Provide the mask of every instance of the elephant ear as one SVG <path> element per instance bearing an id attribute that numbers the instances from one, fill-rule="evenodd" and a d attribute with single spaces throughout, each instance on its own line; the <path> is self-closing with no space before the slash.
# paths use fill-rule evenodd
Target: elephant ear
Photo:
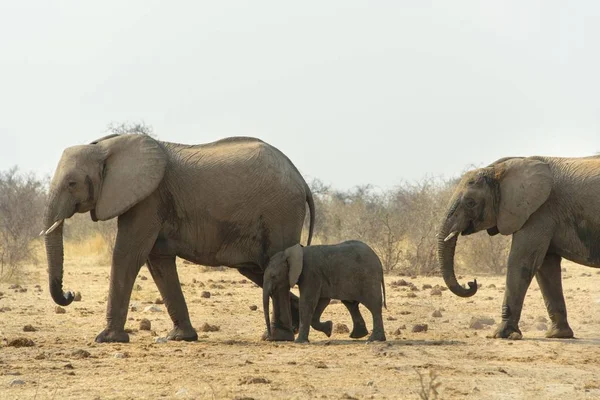
<path id="1" fill-rule="evenodd" d="M 285 250 L 284 253 L 288 261 L 289 269 L 289 281 L 290 287 L 294 287 L 298 281 L 303 269 L 303 251 L 302 247 L 298 244 L 297 244 Z"/>
<path id="2" fill-rule="evenodd" d="M 106 155 L 101 188 L 95 209 L 95 217 L 99 220 L 107 220 L 122 214 L 156 190 L 164 175 L 167 162 L 167 156 L 158 142 L 147 135 L 133 134 L 127 134 L 103 139 L 97 142 L 96 146 L 100 146 Z"/>
<path id="3" fill-rule="evenodd" d="M 497 220 L 497 230 L 504 235 L 509 235 L 521 229 L 531 214 L 535 212 L 549 197 L 553 183 L 551 171 L 547 163 L 529 158 L 515 158 L 496 165 L 496 174 L 500 187 L 500 199 Z"/>

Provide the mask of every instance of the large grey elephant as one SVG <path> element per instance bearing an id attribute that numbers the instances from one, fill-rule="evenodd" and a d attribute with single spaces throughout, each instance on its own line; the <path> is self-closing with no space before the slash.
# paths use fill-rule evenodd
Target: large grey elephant
<path id="1" fill-rule="evenodd" d="M 267 330 L 270 326 L 269 313 L 269 296 L 274 292 L 287 291 L 298 283 L 300 291 L 300 322 L 297 343 L 307 343 L 310 326 L 331 336 L 332 321 L 321 322 L 320 317 L 332 298 L 341 300 L 351 313 L 354 328 L 349 337 L 358 338 L 365 336 L 368 332 L 358 307 L 361 303 L 371 312 L 373 319 L 373 330 L 368 341 L 386 341 L 382 316 L 382 305 L 386 307 L 383 267 L 376 253 L 365 242 L 350 240 L 334 245 L 302 246 L 297 244 L 272 256 L 265 271 L 263 290 L 263 306 Z"/>
<path id="2" fill-rule="evenodd" d="M 586 158 L 512 157 L 500 159 L 487 167 L 470 171 L 463 176 L 450 202 L 448 211 L 438 233 L 438 256 L 444 279 L 449 289 L 458 296 L 467 297 L 474 295 L 477 290 L 477 281 L 469 282 L 469 289 L 458 284 L 454 270 L 454 257 L 458 234 L 468 235 L 485 229 L 491 235 L 499 234 L 512 235 L 512 242 L 507 267 L 506 287 L 502 309 L 502 320 L 493 337 L 519 339 L 523 336 L 518 325 L 526 292 L 534 275 L 539 285 L 552 324 L 546 336 L 552 338 L 573 338 L 573 332 L 567 320 L 567 313 L 561 279 L 561 258 L 592 267 L 600 267 L 600 155 Z"/>
<path id="3" fill-rule="evenodd" d="M 107 220 L 118 217 L 118 231 L 112 260 L 106 327 L 96 338 L 96 342 L 126 342 L 130 339 L 124 329 L 133 284 L 142 265 L 146 263 L 163 299 L 174 326 L 167 338 L 177 340 L 197 340 L 197 335 L 191 324 L 176 268 L 176 256 L 203 265 L 233 267 L 262 287 L 263 271 L 272 255 L 299 242 L 308 203 L 310 213 L 309 244 L 312 236 L 314 224 L 314 206 L 311 192 L 304 179 L 289 159 L 275 147 L 255 138 L 236 137 L 194 146 L 158 141 L 146 135 L 109 135 L 91 143 L 67 148 L 63 153 L 52 180 L 45 215 L 45 238 L 51 295 L 56 303 L 64 306 L 73 302 L 73 293 L 63 293 L 63 247 L 62 222 L 76 213 L 90 212 L 93 220 Z M 274 325 L 273 340 L 294 340 L 291 310 L 298 324 L 297 297 L 293 296 L 291 307 L 289 291 L 273 293 L 274 309 Z"/>

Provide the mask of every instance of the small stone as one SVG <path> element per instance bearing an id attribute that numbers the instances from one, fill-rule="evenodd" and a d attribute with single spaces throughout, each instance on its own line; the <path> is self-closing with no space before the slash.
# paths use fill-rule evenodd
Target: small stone
<path id="1" fill-rule="evenodd" d="M 548 329 L 546 323 L 542 322 L 538 322 L 535 326 L 536 330 L 541 331 L 547 331 Z"/>
<path id="2" fill-rule="evenodd" d="M 158 344 L 162 344 L 167 343 L 168 339 L 165 337 L 156 337 L 154 340 L 154 342 Z"/>
<path id="3" fill-rule="evenodd" d="M 397 319 L 396 317 L 392 316 L 388 316 L 386 319 L 389 321 L 396 321 Z"/>
<path id="4" fill-rule="evenodd" d="M 484 328 L 484 325 L 477 319 L 472 319 L 469 325 L 470 328 L 473 329 L 479 330 Z"/>
<path id="5" fill-rule="evenodd" d="M 334 332 L 339 334 L 343 334 L 351 332 L 346 324 L 337 323 L 334 327 Z"/>
<path id="6" fill-rule="evenodd" d="M 267 384 L 271 382 L 271 381 L 266 378 L 262 377 L 246 377 L 241 379 L 240 380 L 240 385 L 249 384 Z"/>
<path id="7" fill-rule="evenodd" d="M 220 330 L 220 327 L 215 325 L 211 325 L 207 323 L 205 323 L 201 326 L 200 331 L 203 332 L 215 332 Z"/>
<path id="8" fill-rule="evenodd" d="M 10 347 L 20 348 L 21 347 L 32 347 L 35 345 L 33 341 L 31 339 L 23 337 L 19 337 L 21 338 L 16 338 L 9 341 L 7 345 Z"/>
<path id="9" fill-rule="evenodd" d="M 428 328 L 428 325 L 426 324 L 417 324 L 413 326 L 412 331 L 413 332 L 427 332 Z"/>
<path id="10" fill-rule="evenodd" d="M 56 306 L 55 309 L 55 313 L 58 314 L 65 314 L 66 312 L 66 310 L 60 306 Z"/>
<path id="11" fill-rule="evenodd" d="M 488 285 L 488 288 L 493 289 L 491 288 L 496 288 L 496 285 L 492 284 Z"/>
<path id="12" fill-rule="evenodd" d="M 433 288 L 432 287 L 432 285 L 430 284 L 423 284 L 422 289 L 424 290 Z"/>
<path id="13" fill-rule="evenodd" d="M 188 392 L 189 391 L 185 388 L 182 388 L 178 390 L 175 395 L 178 396 L 185 396 Z"/>
<path id="14" fill-rule="evenodd" d="M 87 351 L 82 349 L 77 349 L 79 350 L 76 350 L 71 353 L 71 357 L 74 358 L 78 359 L 82 359 L 90 357 L 91 354 Z"/>
<path id="15" fill-rule="evenodd" d="M 417 296 L 414 292 L 410 292 L 408 293 L 407 293 L 406 297 L 411 298 L 416 298 Z"/>
<path id="16" fill-rule="evenodd" d="M 11 290 L 16 289 L 20 289 L 21 287 L 21 286 L 17 284 L 13 284 L 9 286 L 10 291 Z"/>
<path id="17" fill-rule="evenodd" d="M 147 330 L 147 331 L 151 330 L 151 321 L 145 318 L 141 320 L 139 326 L 139 330 Z"/>
<path id="18" fill-rule="evenodd" d="M 326 369 L 329 367 L 322 361 L 320 361 L 316 363 L 316 368 L 322 369 Z"/>
<path id="19" fill-rule="evenodd" d="M 34 332 L 38 330 L 33 326 L 29 324 L 23 327 L 23 331 L 26 332 Z"/>
<path id="20" fill-rule="evenodd" d="M 201 297 L 204 298 L 209 298 L 211 297 L 211 293 L 208 291 L 204 291 L 201 293 Z"/>
<path id="21" fill-rule="evenodd" d="M 370 387 L 374 385 L 374 381 L 373 380 L 369 380 L 371 381 L 368 381 L 366 385 Z"/>
<path id="22" fill-rule="evenodd" d="M 161 312 L 162 310 L 162 308 L 155 305 L 151 305 L 144 308 L 144 312 Z"/>
<path id="23" fill-rule="evenodd" d="M 159 297 L 155 299 L 154 304 L 160 305 L 165 303 L 164 302 L 162 298 L 160 297 Z"/>
<path id="24" fill-rule="evenodd" d="M 74 369 L 74 366 L 70 363 L 68 363 L 64 365 L 63 368 L 66 369 L 70 369 L 70 370 Z"/>
<path id="25" fill-rule="evenodd" d="M 25 383 L 25 381 L 20 379 L 13 379 L 10 383 L 11 386 L 24 385 Z"/>
<path id="26" fill-rule="evenodd" d="M 402 330 L 399 328 L 397 328 L 393 333 L 393 335 L 398 336 L 400 336 L 402 334 Z"/>
<path id="27" fill-rule="evenodd" d="M 148 279 L 145 275 L 140 275 L 139 278 L 144 281 Z"/>
<path id="28" fill-rule="evenodd" d="M 81 293 L 79 291 L 75 293 L 74 298 L 73 300 L 77 302 L 80 302 L 82 299 Z"/>
<path id="29" fill-rule="evenodd" d="M 437 318 L 443 317 L 442 316 L 442 314 L 440 310 L 436 310 L 432 313 L 432 317 Z"/>
<path id="30" fill-rule="evenodd" d="M 132 289 L 135 291 L 140 291 L 142 290 L 142 286 L 138 284 L 135 284 L 134 288 Z"/>
<path id="31" fill-rule="evenodd" d="M 250 307 L 249 305 L 249 309 L 252 311 L 255 311 L 259 308 L 255 305 L 251 305 Z"/>
<path id="32" fill-rule="evenodd" d="M 540 316 L 535 319 L 535 322 L 547 323 L 547 318 L 543 316 Z"/>
<path id="33" fill-rule="evenodd" d="M 116 352 L 118 353 L 115 353 L 113 357 L 115 358 L 122 359 L 127 358 L 127 355 L 126 354 L 121 352 Z"/>
<path id="34" fill-rule="evenodd" d="M 442 290 L 441 292 L 440 288 L 434 288 L 430 291 L 430 295 L 433 296 L 441 296 L 442 294 Z"/>

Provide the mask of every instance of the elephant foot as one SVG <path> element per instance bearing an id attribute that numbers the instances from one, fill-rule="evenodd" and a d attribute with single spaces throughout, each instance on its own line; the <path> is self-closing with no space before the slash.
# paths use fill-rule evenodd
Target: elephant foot
<path id="1" fill-rule="evenodd" d="M 386 341 L 386 338 L 385 333 L 381 332 L 379 333 L 373 332 L 370 336 L 367 341 L 369 342 L 380 341 Z"/>
<path id="2" fill-rule="evenodd" d="M 167 340 L 182 341 L 189 341 L 189 342 L 198 340 L 198 336 L 196 332 L 191 325 L 188 327 L 184 328 L 176 326 L 171 330 L 167 336 Z"/>
<path id="3" fill-rule="evenodd" d="M 493 338 L 503 338 L 511 340 L 518 340 L 522 339 L 522 334 L 516 325 L 510 325 L 508 321 L 503 321 L 498 327 L 494 333 Z"/>
<path id="4" fill-rule="evenodd" d="M 272 327 L 271 330 L 272 333 L 270 337 L 267 331 L 262 334 L 261 340 L 266 341 L 294 341 L 294 332 L 290 331 L 279 328 Z"/>
<path id="5" fill-rule="evenodd" d="M 365 325 L 355 325 L 352 331 L 349 336 L 350 338 L 357 339 L 362 338 L 368 335 L 368 331 Z"/>
<path id="6" fill-rule="evenodd" d="M 332 333 L 333 328 L 333 324 L 332 321 L 327 321 L 323 323 L 319 323 L 318 325 L 312 326 L 312 328 L 323 333 L 328 337 L 330 337 Z"/>
<path id="7" fill-rule="evenodd" d="M 553 326 L 546 332 L 545 337 L 548 338 L 574 338 L 574 334 L 572 330 L 568 324 L 560 326 Z"/>
<path id="8" fill-rule="evenodd" d="M 298 337 L 294 342 L 298 344 L 308 344 L 309 342 L 308 338 Z"/>
<path id="9" fill-rule="evenodd" d="M 129 343 L 129 334 L 124 331 L 118 331 L 110 330 L 107 328 L 97 335 L 94 342 L 101 343 Z"/>

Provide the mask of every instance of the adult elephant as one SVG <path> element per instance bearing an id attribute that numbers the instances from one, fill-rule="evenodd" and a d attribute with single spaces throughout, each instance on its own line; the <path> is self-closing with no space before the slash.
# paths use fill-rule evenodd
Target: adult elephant
<path id="1" fill-rule="evenodd" d="M 458 234 L 467 235 L 486 229 L 489 234 L 513 235 L 507 267 L 506 286 L 502 311 L 502 320 L 493 337 L 519 339 L 523 336 L 518 326 L 525 295 L 534 275 L 544 299 L 552 324 L 545 336 L 552 338 L 570 338 L 574 335 L 568 321 L 561 279 L 561 259 L 565 258 L 577 263 L 593 267 L 600 267 L 600 156 L 580 158 L 522 157 L 503 158 L 484 168 L 473 170 L 464 175 L 452 197 L 446 216 L 438 233 L 438 256 L 444 279 L 449 289 L 458 296 L 467 297 L 474 295 L 477 290 L 476 282 L 469 282 L 469 289 L 458 284 L 454 270 L 454 257 Z"/>
<path id="2" fill-rule="evenodd" d="M 312 236 L 314 223 L 314 206 L 311 191 L 301 175 L 289 159 L 275 147 L 255 138 L 234 137 L 207 144 L 192 146 L 158 141 L 146 135 L 109 135 L 91 143 L 67 148 L 63 153 L 52 180 L 45 215 L 45 238 L 51 296 L 57 304 L 65 306 L 73 302 L 73 293 L 63 293 L 63 245 L 62 222 L 76 213 L 90 212 L 94 221 L 118 217 L 118 231 L 112 260 L 106 327 L 96 338 L 96 342 L 128 342 L 129 338 L 124 329 L 133 284 L 142 265 L 146 263 L 163 299 L 174 326 L 167 338 L 175 340 L 197 340 L 197 335 L 191 323 L 176 269 L 176 256 L 202 265 L 235 267 L 260 286 L 270 256 L 299 242 L 308 202 L 310 214 L 309 244 Z M 274 321 L 273 340 L 294 340 L 290 309 L 290 292 L 273 293 Z M 297 321 L 297 299 L 294 295 L 292 303 Z"/>

